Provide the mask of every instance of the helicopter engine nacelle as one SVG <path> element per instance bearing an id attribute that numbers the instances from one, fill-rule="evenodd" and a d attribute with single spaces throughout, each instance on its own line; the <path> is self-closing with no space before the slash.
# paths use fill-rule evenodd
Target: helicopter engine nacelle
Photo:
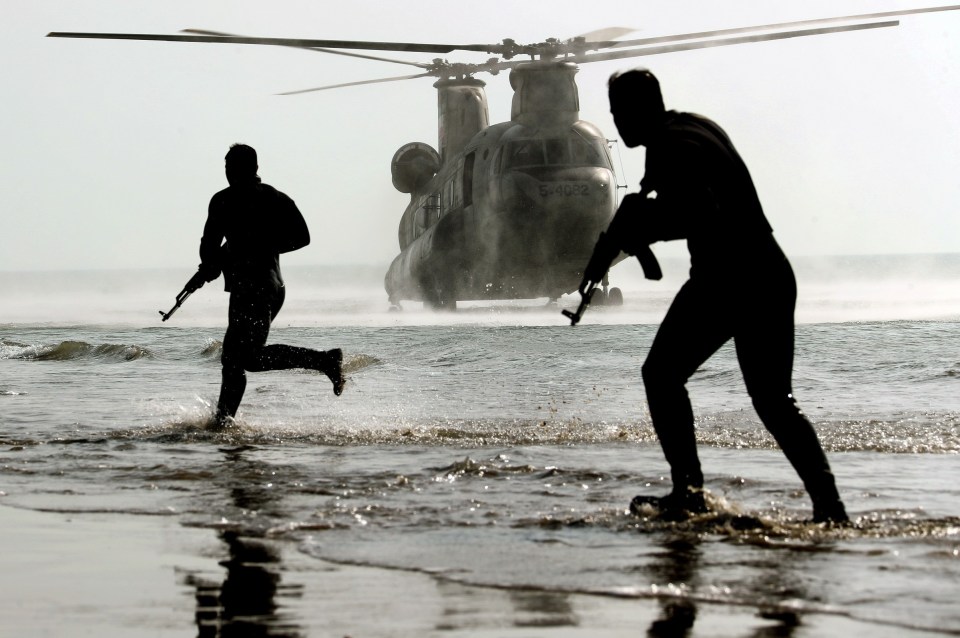
<path id="1" fill-rule="evenodd" d="M 427 144 L 415 142 L 402 146 L 395 154 L 391 162 L 391 172 L 393 184 L 397 190 L 403 193 L 412 193 L 427 184 L 440 169 L 440 157 L 437 151 Z"/>

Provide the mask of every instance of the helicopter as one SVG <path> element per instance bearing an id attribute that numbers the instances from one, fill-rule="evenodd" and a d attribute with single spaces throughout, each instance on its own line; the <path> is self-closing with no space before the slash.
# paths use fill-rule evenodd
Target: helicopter
<path id="1" fill-rule="evenodd" d="M 50 32 L 49 37 L 168 41 L 282 46 L 418 67 L 418 74 L 343 83 L 283 93 L 287 95 L 430 77 L 437 92 L 438 148 L 423 142 L 406 143 L 397 150 L 390 163 L 393 187 L 410 197 L 398 227 L 399 251 L 383 278 L 390 307 L 400 308 L 403 301 L 419 301 L 434 309 L 455 309 L 459 301 L 548 298 L 551 302 L 578 289 L 597 238 L 616 214 L 619 188 L 608 141 L 598 126 L 580 119 L 578 86 L 575 77 L 581 64 L 641 57 L 690 50 L 898 26 L 897 16 L 960 9 L 956 6 L 939 6 L 770 24 L 637 39 L 620 39 L 632 30 L 614 27 L 563 40 L 554 38 L 524 45 L 507 38 L 498 44 L 446 44 L 254 37 L 191 28 L 172 35 L 154 34 Z M 484 82 L 477 74 L 497 75 L 506 70 L 513 93 L 510 121 L 491 124 Z M 430 62 L 412 62 L 356 51 L 382 51 L 441 54 L 459 51 L 494 55 L 481 63 L 449 62 L 438 57 Z M 593 304 L 622 304 L 622 292 L 605 277 L 593 297 Z"/>

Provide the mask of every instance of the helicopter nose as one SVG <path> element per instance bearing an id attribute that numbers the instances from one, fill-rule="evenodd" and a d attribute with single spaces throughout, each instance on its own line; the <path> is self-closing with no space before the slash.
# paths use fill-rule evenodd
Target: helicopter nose
<path id="1" fill-rule="evenodd" d="M 583 237 L 595 237 L 607 226 L 615 211 L 615 180 L 609 170 L 593 167 L 582 167 L 574 169 L 528 170 L 517 171 L 503 180 L 504 214 L 514 218 L 511 226 L 516 232 L 516 240 L 532 253 L 542 252 L 557 255 L 562 259 L 589 257 L 580 253 L 584 244 Z M 535 247 L 548 242 L 553 248 L 549 251 L 537 251 Z"/>
<path id="2" fill-rule="evenodd" d="M 530 171 L 516 171 L 504 181 L 504 198 L 509 208 L 526 209 L 533 213 L 544 215 L 570 213 L 580 210 L 596 211 L 608 208 L 612 211 L 615 187 L 613 177 L 609 170 L 593 167 L 585 168 Z"/>

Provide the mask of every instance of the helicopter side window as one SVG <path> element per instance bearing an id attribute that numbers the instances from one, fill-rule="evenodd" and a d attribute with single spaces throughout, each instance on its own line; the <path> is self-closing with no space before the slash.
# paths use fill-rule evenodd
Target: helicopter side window
<path id="1" fill-rule="evenodd" d="M 438 219 L 440 210 L 440 193 L 434 193 L 421 199 L 420 204 L 413 216 L 412 223 L 413 238 L 419 237 Z"/>

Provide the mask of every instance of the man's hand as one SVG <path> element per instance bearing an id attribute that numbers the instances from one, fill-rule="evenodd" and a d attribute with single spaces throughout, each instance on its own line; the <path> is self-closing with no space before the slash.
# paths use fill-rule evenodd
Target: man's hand
<path id="1" fill-rule="evenodd" d="M 184 290 L 190 293 L 194 292 L 203 286 L 208 280 L 208 272 L 201 266 L 198 270 L 185 285 Z"/>
<path id="2" fill-rule="evenodd" d="M 590 288 L 600 283 L 620 251 L 609 231 L 600 234 L 590 259 L 584 270 L 584 275 L 578 291 L 584 296 Z"/>
<path id="3" fill-rule="evenodd" d="M 608 228 L 606 233 L 617 250 L 621 250 L 627 254 L 637 257 L 647 279 L 658 280 L 662 278 L 662 273 L 658 263 L 649 246 L 652 242 L 647 239 L 649 230 L 645 231 L 644 216 L 650 212 L 651 200 L 642 193 L 632 193 L 625 196 Z"/>
<path id="4" fill-rule="evenodd" d="M 635 255 L 637 252 L 636 247 L 640 245 L 647 246 L 640 238 L 642 231 L 642 218 L 646 204 L 646 197 L 638 193 L 630 193 L 624 197 L 613 219 L 607 228 L 607 233 L 620 250 L 630 255 Z"/>

